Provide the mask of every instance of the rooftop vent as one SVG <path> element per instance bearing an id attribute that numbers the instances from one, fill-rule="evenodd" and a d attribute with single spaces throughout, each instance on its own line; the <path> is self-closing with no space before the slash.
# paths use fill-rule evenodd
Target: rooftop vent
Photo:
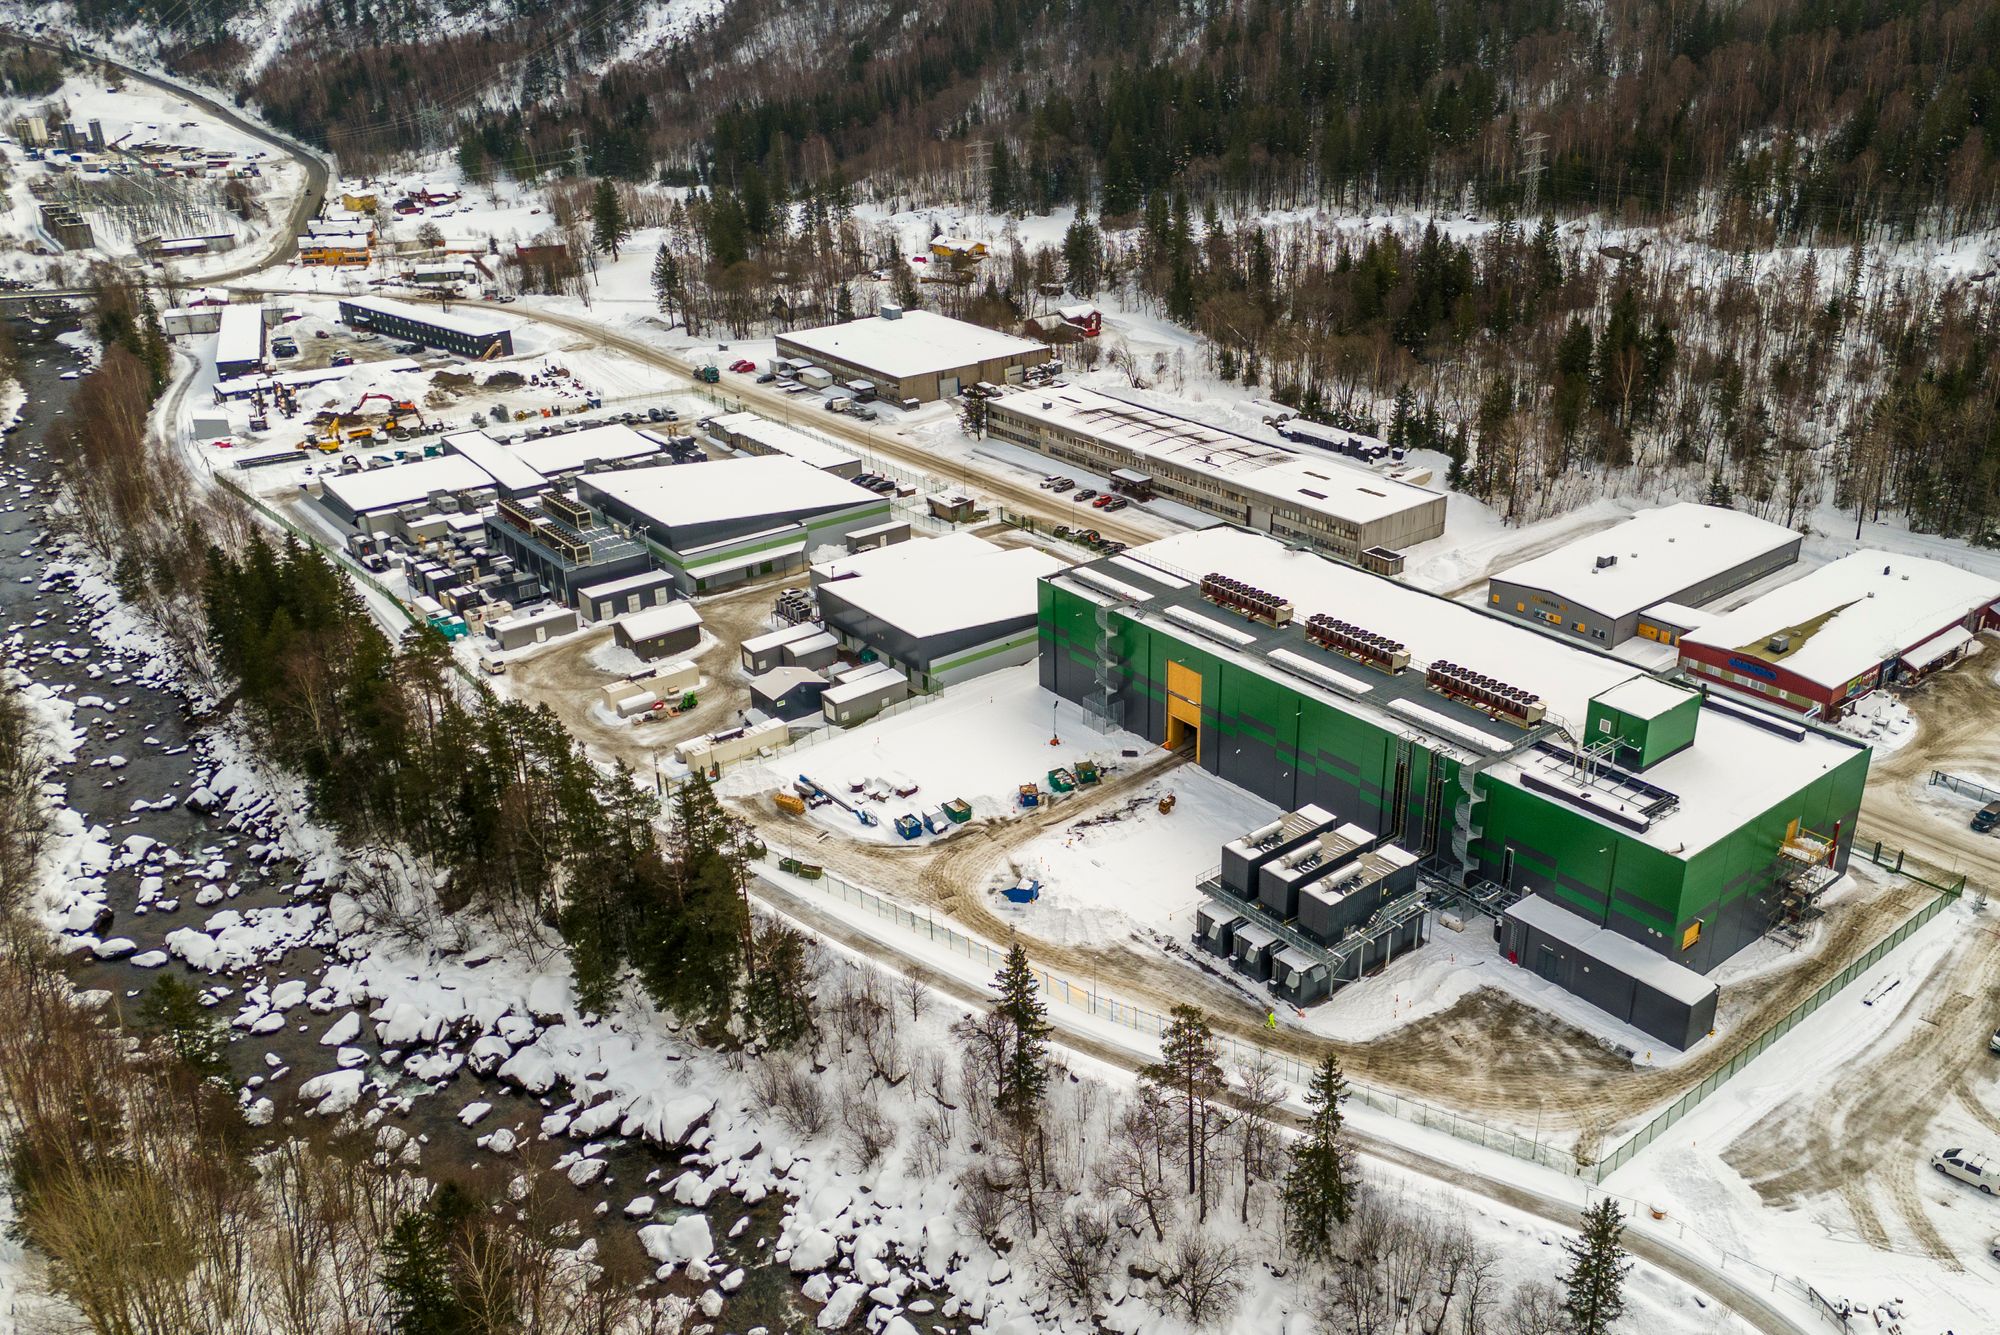
<path id="1" fill-rule="evenodd" d="M 1597 556 L 1595 563 L 1595 569 L 1605 569 L 1616 565 L 1618 559 L 1615 553 Z"/>
<path id="2" fill-rule="evenodd" d="M 1791 639 L 1789 634 L 1775 634 L 1767 642 L 1767 647 L 1770 652 L 1778 654 L 1783 654 L 1788 652 L 1791 646 Z"/>
<path id="3" fill-rule="evenodd" d="M 884 320 L 896 320 L 901 318 L 904 312 L 902 306 L 891 303 L 882 303 L 879 309 L 880 318 Z"/>

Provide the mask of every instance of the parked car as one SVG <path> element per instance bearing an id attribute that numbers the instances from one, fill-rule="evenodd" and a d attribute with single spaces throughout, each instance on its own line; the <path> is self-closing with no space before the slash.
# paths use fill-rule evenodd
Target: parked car
<path id="1" fill-rule="evenodd" d="M 1064 493 L 1073 489 L 1076 484 L 1072 479 L 1064 478 L 1059 478 L 1050 484 L 1050 490 L 1058 494 Z"/>
<path id="2" fill-rule="evenodd" d="M 424 344 L 412 341 L 398 344 L 395 350 L 407 356 L 414 356 L 421 355 L 426 349 Z"/>
<path id="3" fill-rule="evenodd" d="M 1050 489 L 1056 482 L 1060 480 L 1060 476 L 1051 474 L 1044 477 L 1038 484 L 1041 489 Z"/>
<path id="4" fill-rule="evenodd" d="M 504 675 L 506 668 L 504 660 L 490 655 L 482 655 L 480 665 L 483 672 L 489 675 Z"/>
<path id="5" fill-rule="evenodd" d="M 1971 819 L 1971 827 L 1974 831 L 1984 833 L 1992 831 L 2000 822 L 2000 801 L 1985 804 Z"/>
<path id="6" fill-rule="evenodd" d="M 2000 1165 L 1995 1165 L 1985 1154 L 1973 1153 L 1954 1147 L 1939 1151 L 1931 1157 L 1931 1165 L 1941 1173 L 1976 1187 L 1989 1196 L 1996 1193 L 1996 1183 L 2000 1183 Z"/>
<path id="7" fill-rule="evenodd" d="M 299 355 L 299 347 L 293 339 L 286 337 L 273 340 L 271 346 L 272 355 L 277 358 L 291 358 Z"/>
<path id="8" fill-rule="evenodd" d="M 355 360 L 351 353 L 338 352 L 330 360 L 330 366 L 335 367 L 344 367 L 353 365 Z"/>
<path id="9" fill-rule="evenodd" d="M 1108 512 L 1114 512 L 1126 508 L 1129 503 L 1125 497 L 1119 496 L 1112 496 L 1102 507 Z"/>
<path id="10" fill-rule="evenodd" d="M 1101 494 L 1091 502 L 1093 508 L 1102 509 L 1106 508 L 1112 500 L 1117 499 L 1112 495 L 1107 493 Z"/>
<path id="11" fill-rule="evenodd" d="M 646 410 L 646 417 L 649 422 L 658 423 L 664 422 L 666 418 L 664 411 L 658 407 L 651 407 Z"/>
<path id="12" fill-rule="evenodd" d="M 1101 494 L 1094 489 L 1085 488 L 1075 492 L 1071 498 L 1076 503 L 1088 502 Z"/>
<path id="13" fill-rule="evenodd" d="M 752 373 L 756 371 L 756 366 L 753 361 L 746 359 L 739 359 L 729 365 L 730 371 L 736 373 Z"/>
<path id="14" fill-rule="evenodd" d="M 331 337 L 329 331 L 323 329 L 315 331 L 314 337 L 318 339 L 327 339 Z"/>
<path id="15" fill-rule="evenodd" d="M 756 375 L 756 383 L 763 384 L 769 384 L 774 382 L 777 378 L 774 373 L 768 372 L 764 372 Z"/>

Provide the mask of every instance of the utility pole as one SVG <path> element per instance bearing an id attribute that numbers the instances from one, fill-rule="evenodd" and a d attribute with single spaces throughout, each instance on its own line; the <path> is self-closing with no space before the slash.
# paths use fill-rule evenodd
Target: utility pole
<path id="1" fill-rule="evenodd" d="M 1544 168 L 1544 155 L 1546 142 L 1549 136 L 1544 132 L 1534 132 L 1523 137 L 1523 147 L 1526 160 L 1520 172 L 1526 181 L 1525 206 L 1521 215 L 1526 218 L 1534 217 L 1537 212 L 1539 192 L 1539 181 Z"/>
<path id="2" fill-rule="evenodd" d="M 570 162 L 573 175 L 580 180 L 587 176 L 585 151 L 581 129 L 572 129 L 570 136 Z"/>
<path id="3" fill-rule="evenodd" d="M 418 106 L 416 113 L 420 141 L 426 151 L 434 151 L 442 146 L 445 118 L 442 109 L 433 102 L 427 100 Z"/>

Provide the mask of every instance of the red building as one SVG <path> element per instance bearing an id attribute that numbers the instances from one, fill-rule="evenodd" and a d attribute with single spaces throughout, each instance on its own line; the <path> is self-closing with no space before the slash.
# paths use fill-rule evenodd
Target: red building
<path id="1" fill-rule="evenodd" d="M 1870 550 L 1854 553 L 1683 633 L 1679 666 L 1691 676 L 1735 693 L 1825 719 L 1837 718 L 1884 682 L 1913 682 L 1945 668 L 1965 654 L 1977 632 L 2000 626 L 2000 582 L 1943 562 Z"/>

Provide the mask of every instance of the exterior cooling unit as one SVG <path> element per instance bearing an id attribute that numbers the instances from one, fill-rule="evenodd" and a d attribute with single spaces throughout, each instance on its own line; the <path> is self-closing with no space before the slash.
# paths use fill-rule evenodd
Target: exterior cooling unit
<path id="1" fill-rule="evenodd" d="M 1274 627 L 1288 626 L 1293 617 L 1293 606 L 1281 597 L 1219 573 L 1210 573 L 1202 578 L 1200 585 L 1202 596 L 1209 601 Z"/>
<path id="2" fill-rule="evenodd" d="M 1430 689 L 1521 726 L 1532 726 L 1541 722 L 1546 715 L 1546 703 L 1534 694 L 1457 664 L 1439 659 L 1430 664 L 1426 673 L 1426 684 Z"/>
<path id="3" fill-rule="evenodd" d="M 1404 644 L 1325 614 L 1314 614 L 1306 621 L 1306 635 L 1311 642 L 1330 651 L 1390 673 L 1401 672 L 1409 666 L 1410 655 Z"/>

